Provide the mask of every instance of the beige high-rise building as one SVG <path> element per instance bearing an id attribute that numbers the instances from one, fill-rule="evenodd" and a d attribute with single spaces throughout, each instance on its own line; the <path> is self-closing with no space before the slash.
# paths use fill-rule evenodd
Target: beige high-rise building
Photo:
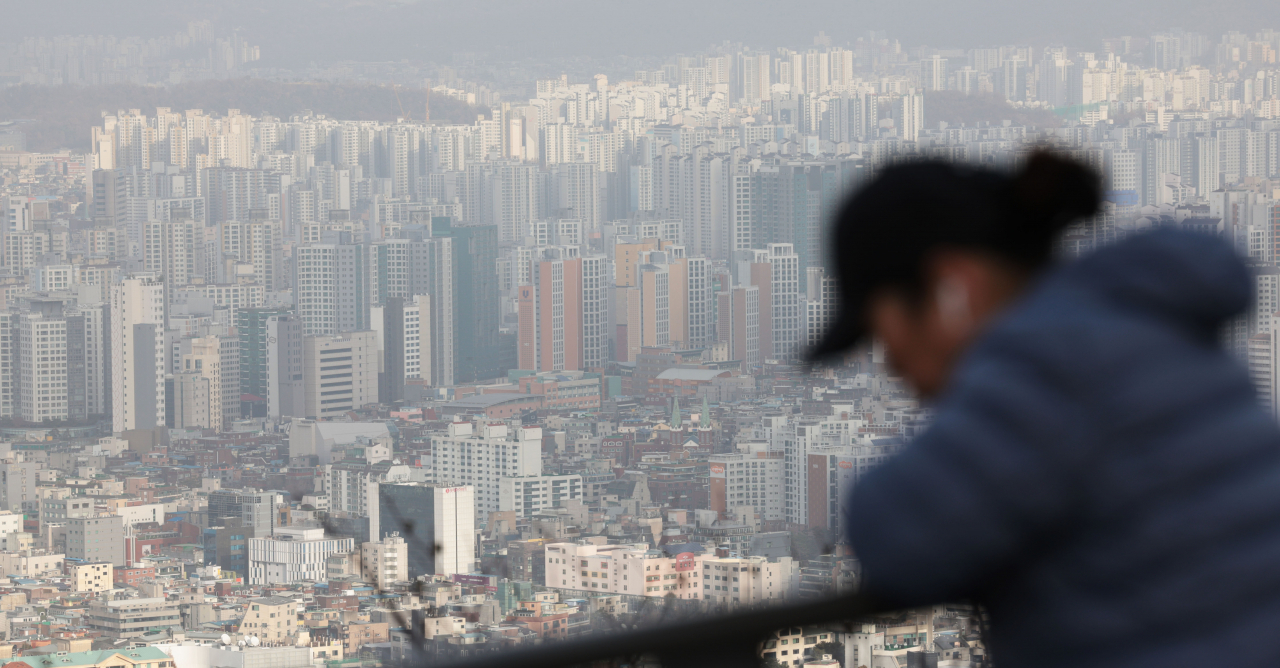
<path id="1" fill-rule="evenodd" d="M 408 545 L 398 532 L 394 532 L 377 542 L 366 542 L 362 544 L 360 563 L 363 578 L 373 580 L 378 588 L 387 588 L 392 582 L 409 581 L 408 562 Z"/>
<path id="2" fill-rule="evenodd" d="M 165 424 L 165 357 L 164 353 L 165 299 L 163 279 L 153 273 L 143 273 L 131 276 L 111 288 L 110 330 L 112 370 L 112 402 L 113 429 L 116 433 L 134 429 L 148 429 Z"/>
<path id="3" fill-rule="evenodd" d="M 632 242 L 616 244 L 614 250 L 615 275 L 614 277 L 615 285 L 619 287 L 627 287 L 636 286 L 638 282 L 638 266 L 644 262 L 642 254 L 650 251 L 661 250 L 663 242 L 658 238 L 650 238 Z"/>
<path id="4" fill-rule="evenodd" d="M 606 262 L 604 256 L 581 257 L 576 246 L 538 248 L 540 256 L 532 262 L 533 283 L 518 287 L 519 338 L 518 343 L 518 368 L 543 371 L 580 370 L 599 368 L 603 366 L 607 342 L 605 323 L 607 319 L 605 287 Z"/>
<path id="5" fill-rule="evenodd" d="M 666 249 L 668 255 L 670 342 L 676 349 L 691 349 L 703 347 L 714 341 L 714 324 L 711 320 L 714 310 L 710 263 L 706 257 L 689 257 L 683 246 L 671 246 Z"/>
<path id="6" fill-rule="evenodd" d="M 665 250 L 633 250 L 619 244 L 615 253 L 618 264 L 618 286 L 615 291 L 617 334 L 617 361 L 633 361 L 643 347 L 666 347 L 672 343 L 673 311 L 679 319 L 684 318 L 688 311 L 687 296 L 687 281 L 682 273 L 676 273 L 673 292 L 673 271 L 669 263 L 674 247 L 666 245 Z M 622 262 L 631 266 L 623 272 Z"/>
<path id="7" fill-rule="evenodd" d="M 670 345 L 671 305 L 671 296 L 670 273 L 666 265 L 650 262 L 640 266 L 639 276 L 640 298 L 639 302 L 640 316 L 639 329 L 641 333 L 640 347 L 665 346 Z M 636 323 L 629 323 L 629 328 Z"/>
<path id="8" fill-rule="evenodd" d="M 367 330 L 334 335 L 305 336 L 303 344 L 304 412 L 306 416 L 319 419 L 333 416 L 378 402 L 378 349 L 376 332 Z"/>
<path id="9" fill-rule="evenodd" d="M 222 341 L 217 335 L 184 340 L 184 347 L 189 346 L 191 352 L 184 352 L 178 361 L 179 367 L 174 376 L 175 428 L 191 427 L 210 428 L 222 430 L 224 426 L 222 375 Z"/>
<path id="10" fill-rule="evenodd" d="M 744 370 L 759 366 L 761 362 L 761 340 L 762 336 L 761 315 L 761 291 L 759 287 L 753 286 L 739 286 L 717 293 L 718 306 L 717 341 L 727 345 L 728 359 L 742 362 Z"/>

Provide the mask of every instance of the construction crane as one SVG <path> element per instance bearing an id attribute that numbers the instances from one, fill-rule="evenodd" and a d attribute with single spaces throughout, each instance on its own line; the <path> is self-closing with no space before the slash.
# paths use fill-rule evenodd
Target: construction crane
<path id="1" fill-rule="evenodd" d="M 399 108 L 401 116 L 406 123 L 412 119 L 409 116 L 405 111 L 399 95 L 399 85 L 393 84 L 393 89 Z"/>

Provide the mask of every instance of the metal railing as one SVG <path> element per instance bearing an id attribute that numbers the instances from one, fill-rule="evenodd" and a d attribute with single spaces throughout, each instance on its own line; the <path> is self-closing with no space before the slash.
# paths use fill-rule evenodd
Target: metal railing
<path id="1" fill-rule="evenodd" d="M 643 657 L 656 657 L 664 668 L 705 668 L 709 666 L 729 668 L 760 668 L 759 644 L 772 632 L 782 628 L 848 621 L 861 616 L 883 612 L 889 610 L 867 596 L 854 595 L 811 602 L 785 604 L 751 611 L 714 616 L 706 619 L 686 618 L 626 632 L 605 633 L 576 639 L 491 653 L 449 663 L 450 668 L 561 668 L 610 661 L 627 661 L 634 665 Z"/>

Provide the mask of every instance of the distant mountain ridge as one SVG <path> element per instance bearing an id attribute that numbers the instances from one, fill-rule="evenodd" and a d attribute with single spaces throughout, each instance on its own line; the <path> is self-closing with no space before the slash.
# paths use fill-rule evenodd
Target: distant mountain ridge
<path id="1" fill-rule="evenodd" d="M 307 110 L 338 119 L 392 121 L 401 116 L 401 104 L 409 118 L 421 120 L 427 98 L 424 89 L 400 88 L 398 102 L 395 90 L 391 86 L 359 83 L 285 82 L 248 78 L 223 80 L 208 80 L 160 87 L 119 84 L 96 86 L 45 86 L 23 85 L 0 89 L 0 120 L 34 119 L 19 126 L 26 135 L 27 150 L 35 152 L 53 151 L 64 148 L 79 151 L 88 151 L 91 126 L 100 124 L 102 112 L 113 114 L 122 109 L 140 109 L 150 116 L 158 106 L 175 110 L 202 109 L 211 113 L 225 113 L 230 107 L 252 115 L 268 114 L 284 119 Z M 473 123 L 478 115 L 488 116 L 490 110 L 439 95 L 431 96 L 431 118 L 434 123 Z"/>
<path id="2" fill-rule="evenodd" d="M 1063 119 L 1055 116 L 1050 109 L 1015 107 L 994 93 L 982 93 L 967 95 L 959 91 L 930 91 L 925 94 L 924 123 L 926 128 L 936 128 L 939 122 L 946 122 L 951 127 L 967 126 L 972 127 L 982 121 L 998 125 L 1001 121 L 1008 120 L 1015 125 L 1035 126 L 1041 128 L 1062 126 Z"/>

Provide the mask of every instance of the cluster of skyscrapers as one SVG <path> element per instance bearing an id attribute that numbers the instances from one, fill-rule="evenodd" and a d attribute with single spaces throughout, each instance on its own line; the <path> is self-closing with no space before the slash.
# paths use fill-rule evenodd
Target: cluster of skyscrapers
<path id="1" fill-rule="evenodd" d="M 3 262 L 9 282 L 3 322 L 0 413 L 35 422 L 111 415 L 115 431 L 168 425 L 226 427 L 242 417 L 334 417 L 373 403 L 393 403 L 508 374 L 510 370 L 606 372 L 610 365 L 632 365 L 646 347 L 700 350 L 717 362 L 736 361 L 747 374 L 769 360 L 790 361 L 830 323 L 835 290 L 824 269 L 825 226 L 847 194 L 891 161 L 933 156 L 999 167 L 1016 165 L 1033 143 L 1050 142 L 1094 166 L 1107 182 L 1104 213 L 1074 229 L 1063 243 L 1073 253 L 1166 220 L 1215 226 L 1262 262 L 1274 263 L 1271 180 L 1280 173 L 1280 97 L 1275 62 L 1280 32 L 1225 35 L 1217 45 L 1190 33 L 1107 40 L 1097 52 L 1015 46 L 965 51 L 910 49 L 873 34 L 837 47 L 823 34 L 804 50 L 707 52 L 614 82 L 602 74 L 585 83 L 561 77 L 538 80 L 524 103 L 500 103 L 472 123 L 349 121 L 306 112 L 286 118 L 193 110 L 119 110 L 91 129 L 91 152 L 15 160 L 5 187 Z M 1019 106 L 1053 108 L 1059 120 L 1037 128 L 996 118 L 964 127 L 924 121 L 931 97 L 945 90 L 1001 93 Z M 189 39 L 209 36 L 195 23 Z"/>

